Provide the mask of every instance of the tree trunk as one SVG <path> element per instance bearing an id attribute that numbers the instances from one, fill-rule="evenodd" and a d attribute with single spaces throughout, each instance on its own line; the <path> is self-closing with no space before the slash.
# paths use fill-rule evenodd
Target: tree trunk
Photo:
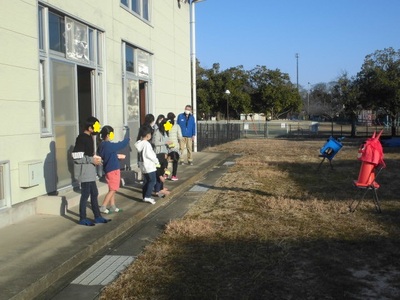
<path id="1" fill-rule="evenodd" d="M 391 122 L 391 135 L 392 137 L 396 136 L 396 120 L 395 116 L 390 116 Z"/>
<path id="2" fill-rule="evenodd" d="M 351 117 L 351 137 L 355 137 L 356 135 L 356 130 L 357 116 L 356 114 L 352 114 Z"/>

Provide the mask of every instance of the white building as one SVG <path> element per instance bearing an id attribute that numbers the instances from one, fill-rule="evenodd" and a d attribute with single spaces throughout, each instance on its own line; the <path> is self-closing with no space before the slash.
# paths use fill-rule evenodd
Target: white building
<path id="1" fill-rule="evenodd" d="M 191 102 L 190 39 L 190 6 L 186 1 L 164 0 L 3 0 L 0 12 L 0 105 L 1 111 L 0 156 L 0 227 L 4 226 L 35 212 L 35 198 L 50 193 L 72 189 L 72 161 L 70 153 L 80 130 L 80 123 L 93 114 L 104 125 L 114 126 L 116 142 L 124 137 L 124 126 L 129 126 L 132 146 L 136 138 L 138 127 L 146 113 L 165 114 L 171 111 L 177 114 L 183 111 L 185 105 Z M 136 154 L 131 152 L 127 164 L 131 166 L 136 165 Z M 29 209 L 20 209 L 26 203 L 30 203 Z"/>

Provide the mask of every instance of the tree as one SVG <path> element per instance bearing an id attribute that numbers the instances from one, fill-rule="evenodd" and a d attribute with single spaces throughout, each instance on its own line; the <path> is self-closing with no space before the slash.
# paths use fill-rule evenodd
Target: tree
<path id="1" fill-rule="evenodd" d="M 226 89 L 230 91 L 230 95 L 224 98 L 229 102 L 229 114 L 228 119 L 232 114 L 235 118 L 239 118 L 240 114 L 242 113 L 246 114 L 251 112 L 251 98 L 249 92 L 249 73 L 243 69 L 243 66 L 238 66 L 225 70 L 222 74 Z"/>
<path id="2" fill-rule="evenodd" d="M 360 108 L 359 95 L 359 91 L 357 83 L 354 78 L 348 78 L 347 72 L 345 72 L 340 76 L 339 76 L 336 83 L 333 88 L 334 92 L 340 100 L 340 102 L 343 106 L 343 111 L 349 118 L 351 122 L 351 136 L 355 138 L 356 132 L 356 126 L 358 115 Z"/>
<path id="3" fill-rule="evenodd" d="M 330 89 L 327 83 L 322 83 L 322 82 L 314 85 L 312 90 L 310 92 L 310 114 L 314 115 L 318 115 L 321 116 L 326 115 L 327 105 L 330 101 Z"/>
<path id="4" fill-rule="evenodd" d="M 243 69 L 243 66 L 239 66 L 230 68 L 221 72 L 219 64 L 215 63 L 211 69 L 198 68 L 199 72 L 197 74 L 197 98 L 199 111 L 207 115 L 218 116 L 222 113 L 227 118 L 226 114 L 227 102 L 229 100 L 229 114 L 236 118 L 242 113 L 247 113 L 251 111 L 251 100 L 249 92 L 249 77 L 248 72 Z M 228 99 L 225 95 L 225 90 L 229 89 L 231 93 Z"/>
<path id="5" fill-rule="evenodd" d="M 386 48 L 383 50 L 378 50 L 373 53 L 366 56 L 360 72 L 357 75 L 357 79 L 361 95 L 361 100 L 365 108 L 383 109 L 389 116 L 391 121 L 391 128 L 392 136 L 396 136 L 396 119 L 400 109 L 400 51 L 396 51 L 392 48 Z"/>
<path id="6" fill-rule="evenodd" d="M 293 85 L 290 81 L 289 75 L 280 71 L 279 69 L 274 70 L 270 70 L 263 66 L 258 66 L 250 71 L 250 83 L 253 91 L 252 96 L 252 104 L 254 112 L 261 112 L 265 113 L 273 118 L 277 118 L 290 112 L 297 112 L 300 110 L 302 103 L 300 95 L 295 85 Z"/>
<path id="7" fill-rule="evenodd" d="M 205 114 L 207 117 L 207 119 L 212 116 L 217 116 L 217 113 L 222 111 L 221 110 L 220 104 L 224 89 L 225 84 L 222 78 L 220 70 L 220 66 L 218 63 L 214 63 L 211 69 L 206 69 L 199 67 L 196 75 L 197 77 L 197 97 L 198 109 L 201 114 Z"/>

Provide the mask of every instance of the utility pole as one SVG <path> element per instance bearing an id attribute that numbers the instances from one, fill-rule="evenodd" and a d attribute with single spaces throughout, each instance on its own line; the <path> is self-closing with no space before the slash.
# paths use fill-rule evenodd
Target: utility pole
<path id="1" fill-rule="evenodd" d="M 309 102 L 310 90 L 310 82 L 308 82 L 308 86 L 307 99 L 307 114 L 309 118 L 310 112 L 310 106 Z"/>
<path id="2" fill-rule="evenodd" d="M 226 112 L 226 118 L 228 124 L 229 122 L 229 99 L 230 91 L 227 89 L 225 92 L 227 101 Z"/>
<path id="3" fill-rule="evenodd" d="M 193 116 L 197 121 L 197 97 L 196 88 L 197 90 L 196 81 L 196 47 L 195 40 L 196 42 L 195 19 L 195 4 L 205 0 L 189 0 L 190 10 L 190 52 L 191 64 L 191 82 L 192 86 L 191 90 L 192 102 L 192 110 Z M 194 145 L 194 152 L 197 152 L 197 133 L 194 139 L 193 147 Z"/>
<path id="4" fill-rule="evenodd" d="M 296 74 L 297 78 L 296 76 L 297 80 L 297 90 L 299 90 L 299 79 L 298 68 L 298 64 L 299 54 L 297 53 L 295 54 L 296 60 Z"/>

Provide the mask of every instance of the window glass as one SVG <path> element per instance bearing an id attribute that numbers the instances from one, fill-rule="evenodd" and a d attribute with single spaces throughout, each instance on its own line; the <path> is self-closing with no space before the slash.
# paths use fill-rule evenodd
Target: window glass
<path id="1" fill-rule="evenodd" d="M 53 50 L 65 53 L 65 39 L 64 35 L 65 29 L 64 19 L 61 17 L 51 12 L 49 14 L 49 35 L 50 49 Z"/>
<path id="2" fill-rule="evenodd" d="M 43 24 L 43 7 L 39 6 L 38 16 L 38 20 L 39 24 L 38 23 L 39 37 L 39 49 L 44 50 L 44 38 L 43 29 L 44 31 Z"/>
<path id="3" fill-rule="evenodd" d="M 86 63 L 89 62 L 88 34 L 88 26 L 76 21 L 66 17 L 66 33 L 65 31 L 67 49 L 66 54 L 68 58 L 84 62 Z"/>
<path id="4" fill-rule="evenodd" d="M 5 194 L 4 190 L 5 185 L 4 180 L 5 174 L 5 168 L 4 164 L 0 164 L 0 207 L 4 207 L 5 205 Z"/>
<path id="5" fill-rule="evenodd" d="M 145 20 L 149 20 L 149 1 L 147 0 L 142 0 L 143 2 L 143 17 Z"/>
<path id="6" fill-rule="evenodd" d="M 138 14 L 140 14 L 140 0 L 131 0 L 131 10 Z"/>
<path id="7" fill-rule="evenodd" d="M 144 51 L 138 49 L 137 51 L 137 55 L 138 75 L 142 77 L 149 77 L 149 57 L 150 57 L 148 53 Z"/>
<path id="8" fill-rule="evenodd" d="M 40 61 L 40 67 L 39 71 L 40 81 L 40 100 L 41 106 L 40 104 L 41 110 L 41 125 L 42 133 L 47 131 L 47 106 L 45 94 L 45 71 L 44 73 L 45 67 L 45 63 L 44 61 Z"/>
<path id="9" fill-rule="evenodd" d="M 126 71 L 130 72 L 134 72 L 134 49 L 132 47 L 128 46 L 126 46 L 125 56 L 126 64 Z"/>
<path id="10" fill-rule="evenodd" d="M 97 32 L 97 63 L 100 67 L 102 65 L 103 53 L 103 47 L 102 49 L 103 41 L 103 33 L 98 31 Z"/>
<path id="11" fill-rule="evenodd" d="M 89 51 L 89 59 L 91 62 L 95 62 L 95 56 L 94 54 L 97 47 L 94 47 L 94 30 L 90 28 L 89 29 L 88 45 Z"/>
<path id="12" fill-rule="evenodd" d="M 51 66 L 52 64 L 52 94 L 54 109 L 53 113 L 55 122 L 77 121 L 76 111 L 77 103 L 76 104 L 75 76 L 76 72 L 74 64 L 60 62 L 53 60 Z"/>
<path id="13" fill-rule="evenodd" d="M 151 0 L 120 0 L 120 3 L 123 5 L 132 12 L 138 15 L 143 19 L 149 21 L 150 19 L 150 12 Z"/>
<path id="14" fill-rule="evenodd" d="M 126 82 L 127 90 L 127 95 L 126 93 L 127 99 L 126 98 L 127 109 L 127 113 L 126 118 L 128 121 L 137 120 L 139 119 L 139 84 L 138 80 L 128 78 Z"/>

